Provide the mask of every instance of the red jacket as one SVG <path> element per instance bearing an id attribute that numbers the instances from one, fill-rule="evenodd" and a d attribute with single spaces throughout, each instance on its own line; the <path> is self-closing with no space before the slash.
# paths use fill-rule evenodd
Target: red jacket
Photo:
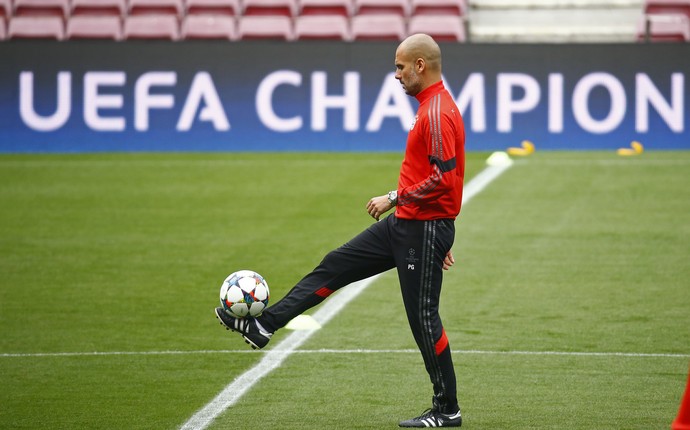
<path id="1" fill-rule="evenodd" d="M 444 87 L 442 82 L 437 82 L 415 96 L 420 103 L 416 116 L 408 135 L 405 154 L 400 171 L 398 186 L 398 200 L 395 214 L 398 218 L 420 220 L 428 220 L 446 218 L 455 219 L 459 213 L 462 199 L 465 158 L 464 148 L 465 138 L 464 124 L 460 113 L 452 97 Z"/>

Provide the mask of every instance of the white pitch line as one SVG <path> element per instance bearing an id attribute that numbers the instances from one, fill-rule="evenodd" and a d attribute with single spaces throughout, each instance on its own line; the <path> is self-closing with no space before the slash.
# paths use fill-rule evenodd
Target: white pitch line
<path id="1" fill-rule="evenodd" d="M 228 385 L 210 402 L 192 416 L 181 428 L 182 430 L 203 429 L 209 426 L 214 419 L 239 400 L 257 381 L 270 373 L 281 365 L 283 361 L 291 355 L 294 351 L 311 337 L 315 330 L 304 330 L 293 332 L 265 354 L 258 364 L 238 377 Z M 379 275 L 374 276 L 354 283 L 344 288 L 336 295 L 322 305 L 323 306 L 311 316 L 322 325 L 326 323 L 373 282 Z M 251 377 L 245 377 L 250 373 Z"/>
<path id="2" fill-rule="evenodd" d="M 312 336 L 313 330 L 306 331 L 295 331 L 266 353 L 260 362 L 230 383 L 212 400 L 182 425 L 181 430 L 199 430 L 207 428 L 213 420 L 238 401 L 257 381 L 270 373 L 281 365 L 283 361 Z M 312 317 L 323 326 L 381 275 L 376 275 L 364 280 L 356 282 L 342 289 L 335 295 L 325 302 Z M 465 204 L 472 198 L 479 193 L 510 166 L 509 164 L 487 167 L 465 185 L 463 195 L 463 204 Z"/>
<path id="3" fill-rule="evenodd" d="M 258 355 L 264 352 L 248 349 L 239 350 L 172 350 L 150 351 L 114 351 L 92 352 L 67 352 L 45 353 L 0 353 L 0 358 L 66 357 L 101 356 L 144 356 L 221 354 L 247 354 Z M 690 358 L 690 353 L 652 353 L 630 352 L 556 351 L 526 351 L 516 350 L 502 351 L 480 350 L 455 350 L 451 353 L 459 355 L 520 355 L 543 356 L 571 356 L 594 357 L 620 357 L 643 358 Z M 417 349 L 307 349 L 290 351 L 291 354 L 419 354 Z M 270 351 L 281 352 L 288 352 L 285 350 L 281 350 L 277 347 Z"/>
<path id="4" fill-rule="evenodd" d="M 625 352 L 595 352 L 573 351 L 522 351 L 518 350 L 502 351 L 478 350 L 453 350 L 451 354 L 466 355 L 522 355 L 545 356 L 572 356 L 595 357 L 620 357 L 643 358 L 690 358 L 690 354 L 674 353 L 647 353 Z M 292 352 L 298 354 L 397 354 L 418 354 L 420 350 L 414 349 L 317 349 L 313 350 L 298 350 Z"/>

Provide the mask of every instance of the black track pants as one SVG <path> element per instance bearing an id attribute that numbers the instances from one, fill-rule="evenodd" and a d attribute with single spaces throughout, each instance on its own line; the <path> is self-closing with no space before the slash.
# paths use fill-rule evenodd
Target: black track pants
<path id="1" fill-rule="evenodd" d="M 404 305 L 411 330 L 424 359 L 425 366 L 434 388 L 434 404 L 443 412 L 451 413 L 457 411 L 456 380 L 449 346 L 438 311 L 443 273 L 443 260 L 453 244 L 455 232 L 453 220 L 445 219 L 426 221 L 398 219 L 393 215 L 375 223 L 344 245 L 328 253 L 318 266 L 295 285 L 286 296 L 266 310 L 258 320 L 268 331 L 274 331 L 283 327 L 293 318 L 320 303 L 336 290 L 351 283 L 397 267 Z"/>

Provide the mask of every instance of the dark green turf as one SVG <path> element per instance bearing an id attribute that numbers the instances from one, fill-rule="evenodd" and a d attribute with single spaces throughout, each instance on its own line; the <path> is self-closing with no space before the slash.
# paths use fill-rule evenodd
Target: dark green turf
<path id="1" fill-rule="evenodd" d="M 241 339 L 220 329 L 212 315 L 220 283 L 228 273 L 243 267 L 261 272 L 268 280 L 275 301 L 328 252 L 373 222 L 363 209 L 369 198 L 395 187 L 400 154 L 102 154 L 96 155 L 7 155 L 0 157 L 0 367 L 0 428 L 176 428 L 261 357 L 260 353 L 201 353 L 192 351 L 247 350 Z M 454 251 L 458 261 L 444 283 L 442 314 L 455 356 L 466 428 L 535 429 L 664 429 L 675 417 L 687 375 L 690 352 L 690 222 L 690 152 L 654 152 L 623 159 L 611 153 L 537 153 L 518 162 L 463 209 Z M 397 420 L 413 416 L 429 406 L 430 387 L 403 316 L 396 279 L 392 272 L 383 276 L 303 346 L 302 350 L 378 350 L 372 353 L 304 353 L 293 356 L 214 422 L 213 428 L 243 429 L 258 428 L 395 428 Z M 487 154 L 468 155 L 468 177 L 481 170 Z M 513 352 L 579 352 L 585 355 L 517 354 Z M 90 352 L 127 354 L 109 355 L 30 355 Z M 279 331 L 272 344 L 286 337 Z"/>

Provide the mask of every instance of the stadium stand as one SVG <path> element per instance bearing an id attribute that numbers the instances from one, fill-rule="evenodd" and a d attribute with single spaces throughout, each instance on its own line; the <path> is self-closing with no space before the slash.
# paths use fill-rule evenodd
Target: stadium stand
<path id="1" fill-rule="evenodd" d="M 121 40 L 123 36 L 122 31 L 122 25 L 120 16 L 114 15 L 94 15 L 85 14 L 81 15 L 74 15 L 69 18 L 66 28 L 66 39 L 70 40 L 83 39 L 107 39 L 117 41 Z"/>
<path id="2" fill-rule="evenodd" d="M 186 0 L 186 13 L 190 15 L 198 15 L 202 14 L 207 15 L 216 15 L 237 16 L 242 13 L 240 1 L 238 0 Z"/>
<path id="3" fill-rule="evenodd" d="M 295 19 L 295 40 L 334 40 L 347 41 L 351 40 L 348 17 L 340 15 L 308 15 L 304 16 L 300 16 Z"/>
<path id="4" fill-rule="evenodd" d="M 310 15 L 339 15 L 348 18 L 352 15 L 353 4 L 351 0 L 300 0 L 298 4 L 299 14 L 303 16 Z"/>
<path id="5" fill-rule="evenodd" d="M 238 35 L 240 39 L 249 40 L 259 40 L 264 39 L 290 41 L 294 40 L 294 32 L 291 18 L 283 15 L 246 15 L 239 18 L 238 23 Z"/>
<path id="6" fill-rule="evenodd" d="M 13 16 L 56 16 L 61 17 L 64 21 L 69 15 L 69 5 L 68 0 L 14 0 L 14 7 Z"/>
<path id="7" fill-rule="evenodd" d="M 690 21 L 690 0 L 352 0 L 0 0 L 0 21 L 4 23 L 5 38 L 34 37 L 54 38 L 59 40 L 91 37 L 124 40 L 131 38 L 153 38 L 170 40 L 211 38 L 231 41 L 244 39 L 303 40 L 319 39 L 349 41 L 384 40 L 401 40 L 411 33 L 426 32 L 444 42 L 555 43 L 663 41 L 687 42 L 687 20 L 669 15 L 683 15 Z M 63 32 L 56 31 L 54 22 L 44 29 L 28 30 L 33 24 L 20 20 L 12 26 L 15 17 L 49 16 L 62 18 Z M 78 19 L 71 23 L 71 18 L 84 15 L 120 17 L 121 23 L 119 36 L 112 18 L 101 20 L 103 28 L 86 19 Z M 131 19 L 138 16 L 150 16 L 142 19 Z M 176 20 L 161 19 L 170 15 Z"/>
<path id="8" fill-rule="evenodd" d="M 182 0 L 129 0 L 129 16 L 146 15 L 157 15 L 162 16 L 167 15 L 171 15 L 180 20 L 186 11 Z"/>
<path id="9" fill-rule="evenodd" d="M 363 41 L 367 40 L 374 41 L 395 41 L 404 39 L 407 35 L 407 31 L 404 17 L 398 14 L 366 14 L 364 15 L 356 15 L 352 17 L 351 24 L 352 40 L 359 41 Z"/>
<path id="10" fill-rule="evenodd" d="M 10 0 L 0 0 L 0 41 L 6 40 L 7 34 L 7 20 L 11 13 L 11 7 Z"/>
<path id="11" fill-rule="evenodd" d="M 354 5 L 355 15 L 369 15 L 373 14 L 378 15 L 397 15 L 405 18 L 409 16 L 409 5 L 408 0 L 354 0 Z"/>
<path id="12" fill-rule="evenodd" d="M 42 39 L 63 40 L 65 35 L 63 18 L 58 16 L 13 16 L 9 22 L 7 34 L 7 39 Z"/>
<path id="13" fill-rule="evenodd" d="M 411 16 L 426 15 L 451 15 L 466 16 L 468 8 L 467 1 L 465 0 L 411 0 Z"/>
<path id="14" fill-rule="evenodd" d="M 644 6 L 644 15 L 638 20 L 637 35 L 637 40 L 641 42 L 686 42 L 690 41 L 690 0 L 646 0 Z"/>
<path id="15" fill-rule="evenodd" d="M 122 17 L 127 14 L 127 5 L 125 0 L 72 0 L 71 16 L 82 15 L 108 15 Z"/>
<path id="16" fill-rule="evenodd" d="M 466 42 L 466 33 L 463 20 L 459 15 L 419 15 L 412 16 L 409 22 L 408 34 L 423 33 L 431 35 L 438 42 Z"/>
<path id="17" fill-rule="evenodd" d="M 645 13 L 648 14 L 677 14 L 675 13 L 683 14 L 690 18 L 690 0 L 645 0 Z"/>
<path id="18" fill-rule="evenodd" d="M 186 40 L 199 39 L 222 39 L 232 41 L 237 40 L 237 30 L 235 18 L 231 16 L 220 14 L 216 15 L 204 14 L 190 14 L 185 17 L 181 26 L 181 38 Z"/>
<path id="19" fill-rule="evenodd" d="M 690 41 L 690 20 L 685 14 L 650 14 L 641 18 L 638 25 L 638 41 L 643 42 L 686 42 Z"/>
<path id="20" fill-rule="evenodd" d="M 472 42 L 533 43 L 632 42 L 636 41 L 637 21 L 642 14 L 643 0 L 472 0 L 469 15 L 469 37 Z"/>
<path id="21" fill-rule="evenodd" d="M 12 7 L 10 0 L 0 0 L 0 19 L 4 21 L 11 15 Z"/>
<path id="22" fill-rule="evenodd" d="M 123 32 L 124 39 L 154 39 L 175 41 L 179 39 L 179 27 L 177 17 L 171 14 L 158 15 L 152 14 L 145 14 L 141 15 L 131 15 L 126 17 L 124 21 Z"/>
<path id="23" fill-rule="evenodd" d="M 297 14 L 297 0 L 243 0 L 244 14 L 246 16 L 260 15 L 263 16 L 279 16 L 292 17 Z"/>

